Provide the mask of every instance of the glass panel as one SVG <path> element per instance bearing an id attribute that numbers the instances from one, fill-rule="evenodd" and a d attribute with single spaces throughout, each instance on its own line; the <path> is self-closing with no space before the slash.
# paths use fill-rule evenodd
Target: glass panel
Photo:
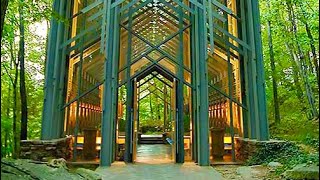
<path id="1" fill-rule="evenodd" d="M 157 60 L 162 56 L 161 53 L 156 50 L 152 51 L 152 52 L 147 55 L 154 60 Z"/>
<path id="2" fill-rule="evenodd" d="M 90 44 L 94 41 L 98 41 L 100 35 L 100 31 L 101 17 L 99 17 L 93 20 L 93 19 L 88 20 L 93 16 L 101 9 L 103 4 L 101 4 L 98 6 L 85 13 L 79 13 L 80 10 L 91 4 L 95 2 L 94 0 L 85 0 L 78 1 L 73 0 L 71 4 L 72 5 L 71 10 L 72 8 L 72 17 L 69 22 L 70 22 L 70 34 L 71 32 L 70 38 L 72 38 L 87 30 L 88 29 L 96 26 L 97 27 L 92 30 L 87 32 L 87 34 L 81 38 L 79 38 L 71 43 L 71 47 L 74 46 L 78 46 L 78 51 L 79 49 L 78 42 L 79 43 L 83 43 L 81 44 L 85 47 Z"/>
<path id="3" fill-rule="evenodd" d="M 102 98 L 103 86 L 101 85 L 83 97 L 80 98 L 80 100 L 69 105 L 65 110 L 65 127 L 66 135 L 71 135 L 73 138 L 73 147 L 74 157 L 78 162 L 83 160 L 88 161 L 99 161 L 100 156 L 101 142 L 101 130 L 102 108 Z M 77 105 L 79 107 L 77 110 Z M 76 131 L 77 133 L 75 137 Z"/>
<path id="4" fill-rule="evenodd" d="M 228 15 L 228 29 L 229 33 L 236 37 L 238 36 L 238 30 L 237 23 L 238 25 L 238 20 L 230 15 Z M 227 4 L 227 7 L 235 14 L 237 14 L 236 0 L 229 0 Z M 229 41 L 236 46 L 238 46 L 238 43 L 234 40 L 230 38 Z"/>
<path id="5" fill-rule="evenodd" d="M 159 62 L 160 66 L 161 65 L 170 71 L 174 74 L 176 74 L 177 70 L 177 68 L 175 64 L 171 62 L 168 58 L 165 58 L 160 61 Z"/>
<path id="6" fill-rule="evenodd" d="M 241 84 L 241 76 L 240 65 L 240 60 L 236 58 L 231 58 L 232 70 L 232 94 L 233 98 L 237 100 L 238 102 L 242 103 L 242 88 L 243 88 Z"/>
<path id="7" fill-rule="evenodd" d="M 102 92 L 103 90 L 102 85 L 80 99 L 79 103 L 79 116 L 78 125 L 79 123 L 77 138 L 78 138 L 77 145 L 77 159 L 82 160 L 90 160 L 97 161 L 99 160 L 101 145 L 101 131 L 102 109 Z"/>
<path id="8" fill-rule="evenodd" d="M 179 43 L 179 36 L 177 35 L 165 43 L 160 46 L 160 49 L 164 51 L 165 52 L 167 53 L 165 54 L 163 55 L 168 55 L 172 57 L 175 61 L 178 57 L 178 53 Z"/>
<path id="9" fill-rule="evenodd" d="M 118 109 L 117 113 L 118 113 L 116 125 L 116 160 L 121 161 L 125 160 L 124 159 L 125 141 L 125 136 L 126 112 L 126 89 L 124 85 L 118 88 Z"/>
<path id="10" fill-rule="evenodd" d="M 210 136 L 210 149 L 211 159 L 214 161 L 221 161 L 225 162 L 228 161 L 232 161 L 231 153 L 232 147 L 231 141 L 230 120 L 230 115 L 229 100 L 225 97 L 220 95 L 220 97 L 218 92 L 214 92 L 215 96 L 209 98 L 209 114 Z"/>
<path id="11" fill-rule="evenodd" d="M 235 103 L 232 103 L 233 113 L 233 120 L 234 132 L 235 136 L 240 137 L 238 136 L 243 136 L 243 116 L 242 107 Z"/>
<path id="12" fill-rule="evenodd" d="M 191 73 L 186 70 L 184 70 L 184 80 L 189 83 L 191 84 Z"/>
<path id="13" fill-rule="evenodd" d="M 228 64 L 226 56 L 220 51 L 216 48 L 215 51 L 216 52 L 212 55 L 209 54 L 207 63 L 208 65 L 208 83 L 221 91 L 226 94 L 229 94 L 228 77 Z M 209 95 L 210 97 L 210 93 L 209 91 Z"/>
<path id="14" fill-rule="evenodd" d="M 151 62 L 146 58 L 145 57 L 141 58 L 139 61 L 135 62 L 132 66 L 131 64 L 130 73 L 131 76 L 141 71 L 147 67 L 147 66 L 151 64 Z"/>
<path id="15" fill-rule="evenodd" d="M 191 93 L 192 89 L 188 86 L 184 85 L 184 142 L 185 160 L 187 161 L 191 161 L 192 159 L 192 110 Z"/>
<path id="16" fill-rule="evenodd" d="M 235 103 L 233 103 L 233 113 L 234 119 L 233 117 L 234 130 L 235 134 L 234 132 L 235 154 L 236 160 L 237 160 L 239 156 L 239 152 L 238 151 L 240 146 L 237 145 L 237 143 L 236 139 L 240 137 L 244 137 L 244 129 L 246 125 L 244 121 L 246 115 L 245 115 L 248 111 L 242 108 L 242 107 Z"/>
<path id="17" fill-rule="evenodd" d="M 146 43 L 137 37 L 133 35 L 132 34 L 131 55 L 131 61 L 137 60 L 135 59 L 142 55 L 146 53 L 145 52 L 151 49 L 151 47 Z"/>
<path id="18" fill-rule="evenodd" d="M 125 69 L 119 73 L 119 78 L 118 76 L 119 80 L 118 78 L 119 84 L 120 84 L 124 82 L 125 80 L 126 82 L 127 70 L 128 69 Z"/>
<path id="19" fill-rule="evenodd" d="M 119 70 L 121 70 L 127 65 L 127 61 L 128 45 L 128 31 L 123 28 L 121 28 L 120 43 L 119 60 Z"/>
<path id="20" fill-rule="evenodd" d="M 184 66 L 188 68 L 189 70 L 191 69 L 191 65 L 190 50 L 190 32 L 189 28 L 185 30 L 183 34 L 183 50 Z"/>
<path id="21" fill-rule="evenodd" d="M 104 65 L 105 59 L 104 55 L 100 53 L 100 42 L 99 42 L 87 49 L 85 51 L 83 55 L 83 61 L 81 79 L 82 80 L 81 85 L 81 90 L 80 88 L 81 93 L 85 92 L 91 89 L 99 83 L 102 83 L 104 79 Z"/>
<path id="22" fill-rule="evenodd" d="M 71 101 L 75 98 L 77 97 L 78 93 L 79 74 L 79 68 L 78 57 L 73 57 L 69 59 L 68 76 L 67 88 L 66 97 L 66 101 L 67 103 Z"/>
<path id="23" fill-rule="evenodd" d="M 77 101 L 75 101 L 65 108 L 65 118 L 64 129 L 65 133 L 63 134 L 68 135 L 74 135 L 75 130 L 76 114 Z"/>

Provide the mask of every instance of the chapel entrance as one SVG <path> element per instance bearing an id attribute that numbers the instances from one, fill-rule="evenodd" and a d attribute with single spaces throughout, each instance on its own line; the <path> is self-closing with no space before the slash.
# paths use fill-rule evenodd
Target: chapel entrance
<path id="1" fill-rule="evenodd" d="M 191 159 L 191 138 L 190 136 L 192 121 L 190 112 L 191 108 L 191 92 L 189 87 L 185 86 L 183 92 L 178 92 L 178 81 L 176 77 L 170 70 L 157 65 L 153 65 L 139 73 L 135 78 L 131 80 L 131 84 L 132 96 L 128 97 L 131 105 L 130 113 L 132 121 L 129 128 L 117 129 L 117 144 L 122 137 L 122 143 L 117 145 L 122 146 L 123 153 L 118 155 L 124 155 L 125 148 L 131 148 L 126 152 L 132 152 L 131 162 L 137 162 L 157 164 L 162 163 L 166 163 L 179 162 L 179 157 L 184 156 L 184 159 Z M 125 101 L 122 106 L 117 107 L 121 110 L 127 103 L 124 99 L 123 92 L 125 89 L 120 89 L 119 103 Z M 183 113 L 184 121 L 178 121 L 179 105 L 184 107 L 179 111 Z M 127 146 L 125 141 L 127 134 L 131 135 L 132 139 Z M 179 94 L 184 93 L 185 97 L 182 101 L 178 102 Z M 117 127 L 122 126 L 126 123 L 120 120 Z M 121 117 L 124 117 L 124 113 L 121 111 Z M 119 161 L 125 158 L 118 157 Z M 183 127 L 183 132 L 180 128 Z"/>
<path id="2" fill-rule="evenodd" d="M 192 73 L 190 44 L 191 40 L 191 23 L 188 10 L 178 7 L 176 3 L 170 2 L 151 0 L 153 1 L 139 1 L 130 3 L 130 8 L 120 13 L 119 26 L 119 47 L 118 68 L 118 85 L 119 89 L 118 94 L 118 119 L 121 124 L 125 126 L 122 130 L 117 132 L 117 137 L 122 137 L 122 144 L 118 143 L 119 138 L 116 140 L 118 148 L 118 156 L 122 155 L 124 158 L 118 157 L 126 162 L 137 162 L 143 157 L 143 152 L 150 153 L 144 144 L 148 143 L 153 144 L 164 142 L 156 149 L 163 148 L 154 157 L 161 154 L 172 162 L 183 163 L 186 159 L 185 155 L 188 155 L 187 159 L 191 159 L 191 135 L 192 109 L 191 105 Z M 150 93 L 149 98 L 156 95 L 159 100 L 151 101 L 151 108 L 154 102 L 161 112 L 154 117 L 152 113 L 146 120 L 145 114 L 147 105 L 143 105 L 145 100 L 145 93 Z M 123 110 L 119 116 L 119 107 Z M 151 82 L 158 83 L 152 85 Z M 150 123 L 149 127 L 146 125 Z M 163 102 L 162 104 L 157 101 Z"/>
<path id="3" fill-rule="evenodd" d="M 160 73 L 162 71 L 154 71 L 149 74 L 143 73 L 138 79 L 134 79 L 133 84 L 134 91 L 133 100 L 134 106 L 133 110 L 134 122 L 133 128 L 134 133 L 133 150 L 134 153 L 133 162 L 138 162 L 152 164 L 166 163 L 175 162 L 176 146 L 176 117 L 175 113 L 176 109 L 176 79 L 170 76 L 168 79 Z M 152 68 L 156 70 L 158 68 Z"/>

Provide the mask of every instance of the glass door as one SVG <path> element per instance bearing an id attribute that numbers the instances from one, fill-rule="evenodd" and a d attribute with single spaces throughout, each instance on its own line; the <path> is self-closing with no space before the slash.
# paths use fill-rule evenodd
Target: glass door
<path id="1" fill-rule="evenodd" d="M 137 157 L 137 153 L 138 135 L 138 103 L 137 86 L 137 82 L 135 78 L 133 84 L 133 139 L 132 143 L 133 153 L 133 162 L 136 162 Z"/>
<path id="2" fill-rule="evenodd" d="M 173 85 L 171 93 L 171 134 L 170 132 L 171 136 L 172 144 L 171 142 L 172 153 L 171 151 L 172 157 L 172 159 L 175 163 L 176 157 L 176 145 L 177 147 L 176 140 L 176 123 L 177 117 L 176 98 L 176 86 L 177 82 L 175 78 L 173 81 Z"/>

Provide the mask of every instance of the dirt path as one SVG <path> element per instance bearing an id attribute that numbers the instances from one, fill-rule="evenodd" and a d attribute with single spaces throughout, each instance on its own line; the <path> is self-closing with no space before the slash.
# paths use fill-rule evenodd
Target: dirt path
<path id="1" fill-rule="evenodd" d="M 275 177 L 271 169 L 265 166 L 258 165 L 256 166 L 250 166 L 232 165 L 217 165 L 212 167 L 217 171 L 222 174 L 223 178 L 227 179 L 246 180 L 279 180 L 282 178 L 280 177 Z"/>

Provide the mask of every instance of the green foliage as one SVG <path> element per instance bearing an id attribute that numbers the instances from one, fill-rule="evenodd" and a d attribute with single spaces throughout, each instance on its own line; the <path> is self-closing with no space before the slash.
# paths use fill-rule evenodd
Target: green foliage
<path id="1" fill-rule="evenodd" d="M 285 140 L 296 141 L 300 143 L 308 144 L 307 142 L 315 141 L 319 141 L 319 125 L 318 121 L 312 120 L 307 120 L 307 118 L 299 117 L 301 118 L 297 117 L 293 116 L 294 117 L 288 118 L 282 119 L 282 120 L 279 125 L 274 126 L 270 127 L 271 137 L 272 138 L 281 139 Z"/>
<path id="2" fill-rule="evenodd" d="M 28 113 L 28 139 L 35 139 L 40 138 L 42 109 L 43 103 L 44 69 L 46 54 L 47 31 L 52 12 L 51 10 L 52 0 L 40 0 L 36 1 L 26 0 L 22 1 L 18 0 L 9 1 L 8 9 L 6 14 L 2 40 L 1 45 L 1 64 L 2 68 L 1 85 L 1 135 L 2 156 L 11 156 L 13 151 L 14 136 L 13 127 L 13 117 L 14 95 L 13 86 L 16 68 L 14 64 L 17 62 L 19 37 L 20 33 L 18 29 L 19 24 L 18 17 L 19 17 L 18 6 L 22 3 L 24 13 L 25 35 L 25 61 L 26 75 L 25 79 L 27 95 Z M 14 133 L 19 137 L 20 131 L 20 107 L 19 78 L 16 87 L 17 99 L 16 97 L 17 107 L 16 114 L 17 132 Z M 20 71 L 18 68 L 18 74 Z"/>
<path id="3" fill-rule="evenodd" d="M 297 143 L 287 143 L 283 146 L 264 147 L 253 157 L 249 159 L 248 164 L 265 164 L 272 161 L 277 161 L 285 165 L 277 170 L 277 174 L 298 164 L 305 163 L 314 163 L 319 164 L 319 121 L 314 119 L 310 116 L 311 106 L 307 99 L 307 95 L 312 95 L 315 100 L 314 105 L 319 112 L 319 88 L 317 82 L 317 72 L 315 66 L 319 63 L 319 59 L 314 60 L 312 54 L 311 45 L 314 45 L 317 55 L 319 52 L 319 24 L 318 20 L 319 14 L 319 2 L 314 0 L 298 0 L 294 1 L 288 0 L 285 1 L 273 0 L 260 1 L 263 49 L 265 63 L 266 79 L 266 89 L 270 134 L 271 138 L 292 141 Z M 272 75 L 277 79 L 279 106 L 281 120 L 279 124 L 275 124 L 274 115 L 274 105 L 273 96 Z M 275 64 L 275 73 L 271 71 L 267 25 L 270 20 L 272 33 Z M 293 30 L 294 28 L 290 19 L 288 7 L 292 6 L 293 17 L 296 24 L 297 33 L 295 35 Z M 303 62 L 298 53 L 299 51 L 298 44 L 305 58 Z M 306 91 L 306 79 L 309 81 L 311 92 Z M 312 42 L 307 32 L 307 26 L 310 27 L 311 35 L 314 41 Z M 315 150 L 309 151 L 298 146 L 300 144 Z M 298 65 L 304 64 L 303 69 Z M 270 7 L 266 4 L 270 2 Z M 306 78 L 302 75 L 306 73 Z"/>
<path id="4" fill-rule="evenodd" d="M 259 147 L 259 151 L 246 162 L 247 165 L 265 164 L 265 165 L 269 163 L 270 162 L 279 162 L 283 165 L 282 167 L 277 169 L 277 173 L 281 173 L 288 169 L 292 169 L 295 165 L 304 163 L 309 164 L 314 164 L 319 165 L 319 154 L 318 152 L 310 154 L 302 150 L 297 144 L 289 142 L 285 142 L 287 143 L 271 144 L 273 145 L 270 144 Z"/>
<path id="5" fill-rule="evenodd" d="M 318 150 L 319 152 L 319 137 L 313 137 L 309 134 L 308 133 L 303 141 L 306 145 L 309 145 L 314 148 Z"/>
<path id="6" fill-rule="evenodd" d="M 271 137 L 274 138 L 295 141 L 308 145 L 319 150 L 319 126 L 318 121 L 308 120 L 310 109 L 307 98 L 301 71 L 290 51 L 297 55 L 297 44 L 300 44 L 306 59 L 306 73 L 316 102 L 314 102 L 319 110 L 319 89 L 313 60 L 311 55 L 310 40 L 306 31 L 306 25 L 310 26 L 311 34 L 314 39 L 313 43 L 316 49 L 316 54 L 319 54 L 319 24 L 318 20 L 319 14 L 319 4 L 317 0 L 298 0 L 292 1 L 297 25 L 297 40 L 293 35 L 286 4 L 289 0 L 285 1 L 279 0 L 269 0 L 271 5 L 269 10 L 265 1 L 260 1 L 263 53 L 265 62 L 267 103 Z M 40 137 L 44 80 L 46 37 L 39 34 L 39 27 L 34 25 L 49 26 L 49 18 L 56 17 L 59 21 L 68 22 L 64 19 L 61 19 L 57 13 L 51 11 L 52 0 L 25 0 L 23 5 L 25 14 L 26 64 L 27 75 L 26 79 L 28 107 L 28 138 L 33 139 Z M 19 32 L 18 31 L 18 12 L 19 0 L 10 0 L 4 26 L 3 38 L 1 44 L 1 63 L 2 69 L 1 80 L 1 131 L 2 153 L 9 157 L 12 152 L 13 134 L 12 130 L 13 112 L 13 92 L 12 79 L 15 75 L 15 70 L 13 63 L 17 61 Z M 140 125 L 144 127 L 158 127 L 160 130 L 164 123 L 164 102 L 154 94 L 151 94 L 139 102 L 139 117 Z M 274 147 L 261 152 L 252 162 L 267 162 L 273 160 L 278 160 L 289 165 L 310 160 L 313 161 L 314 155 L 309 155 L 303 152 L 293 145 L 287 145 L 283 147 Z M 280 124 L 275 125 L 273 117 L 274 111 L 273 106 L 272 75 L 277 79 L 281 120 Z M 266 26 L 268 19 L 272 24 L 273 45 L 275 58 L 276 72 L 272 74 L 269 56 L 268 35 Z M 156 87 L 163 90 L 164 84 L 154 78 L 154 86 L 144 85 L 141 90 L 147 88 L 146 92 L 154 91 Z M 20 109 L 19 84 L 17 84 L 17 128 L 19 132 Z M 184 116 L 184 129 L 189 129 L 189 116 Z M 120 120 L 119 128 L 122 133 L 125 129 L 125 120 Z M 121 90 L 121 100 L 125 103 L 126 91 Z M 280 154 L 274 155 L 270 154 L 280 150 Z M 162 95 L 157 89 L 156 93 Z M 169 100 L 169 97 L 161 97 Z M 13 58 L 10 51 L 11 46 Z M 280 160 L 281 155 L 284 161 Z"/>
<path id="7" fill-rule="evenodd" d="M 139 101 L 139 126 L 144 129 L 147 129 L 144 132 L 150 131 L 148 129 L 152 130 L 156 130 L 155 129 L 151 127 L 157 127 L 156 129 L 163 129 L 164 121 L 164 99 L 169 100 L 169 98 L 164 96 L 165 95 L 161 92 L 164 88 L 164 84 L 160 81 L 155 78 L 154 78 L 149 82 L 151 83 L 146 83 L 140 87 L 141 95 L 141 97 L 145 97 Z M 146 80 L 150 77 L 148 76 L 143 80 Z"/>
<path id="8" fill-rule="evenodd" d="M 315 66 L 312 60 L 310 44 L 310 40 L 306 31 L 305 23 L 307 23 L 311 30 L 311 34 L 314 39 L 314 45 L 316 48 L 316 53 L 319 54 L 319 41 L 318 37 L 319 25 L 318 19 L 319 15 L 319 1 L 311 0 L 301 1 L 303 0 L 291 1 L 268 0 L 270 3 L 270 9 L 267 5 L 267 0 L 265 0 L 260 2 L 260 9 L 262 33 L 263 50 L 266 79 L 266 86 L 268 113 L 270 124 L 273 125 L 274 121 L 274 110 L 272 84 L 272 75 L 274 75 L 277 80 L 281 120 L 286 122 L 295 119 L 299 119 L 306 121 L 309 117 L 310 108 L 307 101 L 307 96 L 301 72 L 297 66 L 297 62 L 290 53 L 289 49 L 297 56 L 297 43 L 299 43 L 306 58 L 306 70 L 307 77 L 310 83 L 313 94 L 316 101 L 315 104 L 319 111 L 319 87 L 317 86 Z M 275 64 L 275 74 L 272 74 L 270 63 L 269 49 L 268 42 L 267 23 L 268 19 L 271 23 L 272 33 Z M 292 30 L 292 25 L 289 19 L 287 8 L 287 2 L 293 2 L 293 10 L 296 16 L 297 21 L 297 32 L 298 40 L 295 39 Z"/>

